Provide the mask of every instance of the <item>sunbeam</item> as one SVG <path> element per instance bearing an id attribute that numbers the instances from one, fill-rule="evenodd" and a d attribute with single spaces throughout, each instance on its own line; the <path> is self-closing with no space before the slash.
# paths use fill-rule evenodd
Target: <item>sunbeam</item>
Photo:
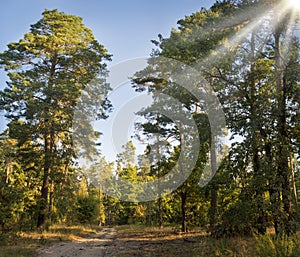
<path id="1" fill-rule="evenodd" d="M 298 10 L 296 11 L 300 12 L 300 1 L 298 0 L 286 0 L 287 2 L 288 7 L 293 9 L 294 10 Z"/>
<path id="2" fill-rule="evenodd" d="M 229 38 L 227 42 L 224 42 L 220 45 L 209 55 L 196 65 L 201 67 L 203 63 L 214 63 L 222 59 L 227 52 L 239 46 L 253 32 L 258 30 L 263 27 L 269 27 L 269 30 L 272 30 L 272 28 L 278 26 L 287 12 L 280 13 L 278 19 L 273 19 L 274 13 L 278 13 L 276 11 L 280 9 L 278 6 L 273 9 L 271 8 L 266 9 L 264 12 L 254 14 L 253 12 L 254 18 L 248 20 L 244 22 L 244 26 L 240 29 L 238 33 Z M 259 48 L 263 45 L 269 40 L 270 34 L 266 34 L 261 40 L 260 45 L 257 47 Z M 236 21 L 230 21 L 234 24 L 239 22 L 239 19 L 236 19 Z M 285 11 L 288 8 L 284 8 Z"/>
<path id="3" fill-rule="evenodd" d="M 225 42 L 218 47 L 209 55 L 196 65 L 197 66 L 201 67 L 203 63 L 212 63 L 217 61 L 225 55 L 229 48 L 234 48 L 239 46 L 252 32 L 260 30 L 263 26 L 268 27 L 270 33 L 261 38 L 260 46 L 258 44 L 258 49 L 268 41 L 272 30 L 285 23 L 287 27 L 287 33 L 290 35 L 287 35 L 283 44 L 282 54 L 285 55 L 289 52 L 289 48 L 292 40 L 294 27 L 300 15 L 300 0 L 285 0 L 285 1 L 271 7 L 267 9 L 263 12 L 255 14 L 253 12 L 255 18 L 250 19 L 244 23 L 244 27 L 238 33 L 231 37 Z M 236 18 L 237 24 L 239 20 L 240 22 L 239 18 Z"/>

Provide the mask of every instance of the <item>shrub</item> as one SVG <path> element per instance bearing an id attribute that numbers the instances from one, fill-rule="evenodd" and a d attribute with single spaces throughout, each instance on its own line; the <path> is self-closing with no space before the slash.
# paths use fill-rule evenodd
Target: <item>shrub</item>
<path id="1" fill-rule="evenodd" d="M 274 237 L 271 235 L 265 235 L 263 236 L 259 236 L 255 237 L 258 256 L 263 257 L 296 257 L 300 256 L 300 245 L 299 241 L 300 237 L 296 235 L 292 236 L 289 237 L 285 235 L 280 237 Z"/>
<path id="2" fill-rule="evenodd" d="M 87 196 L 88 197 L 78 197 L 77 204 L 77 217 L 78 221 L 82 224 L 91 224 L 97 218 L 98 212 L 98 204 L 97 200 L 91 197 Z"/>

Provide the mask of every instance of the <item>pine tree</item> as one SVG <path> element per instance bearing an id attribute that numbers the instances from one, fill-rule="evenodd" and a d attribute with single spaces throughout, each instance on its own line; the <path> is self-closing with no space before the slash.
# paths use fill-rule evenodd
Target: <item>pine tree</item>
<path id="1" fill-rule="evenodd" d="M 102 117 L 108 107 L 105 98 L 109 88 L 102 78 L 105 74 L 105 61 L 111 59 L 106 50 L 94 37 L 91 31 L 82 22 L 82 18 L 53 10 L 45 10 L 41 19 L 30 27 L 30 31 L 18 42 L 10 43 L 7 50 L 0 54 L 0 64 L 7 72 L 9 79 L 7 86 L 1 93 L 0 106 L 9 122 L 10 136 L 18 140 L 20 145 L 29 140 L 43 151 L 43 179 L 41 187 L 40 208 L 38 219 L 38 227 L 43 226 L 48 216 L 49 201 L 49 190 L 57 175 L 55 167 L 63 165 L 68 166 L 74 156 L 71 131 L 74 112 L 79 99 L 84 90 L 89 94 L 88 86 L 92 82 L 102 89 L 102 95 L 97 95 L 101 100 L 101 106 L 98 117 Z M 61 159 L 67 163 L 62 164 Z"/>

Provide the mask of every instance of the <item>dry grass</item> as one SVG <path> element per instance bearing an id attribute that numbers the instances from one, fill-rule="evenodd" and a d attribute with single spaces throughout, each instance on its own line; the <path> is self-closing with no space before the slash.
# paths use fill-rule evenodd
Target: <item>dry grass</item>
<path id="1" fill-rule="evenodd" d="M 255 240 L 252 238 L 214 239 L 207 236 L 205 232 L 201 230 L 195 230 L 185 234 L 180 233 L 172 228 L 165 228 L 161 229 L 157 228 L 147 228 L 140 226 L 123 226 L 117 228 L 118 232 L 118 236 L 115 242 L 115 249 L 118 253 L 117 257 L 133 257 L 131 256 L 152 257 L 169 257 L 173 256 L 180 257 L 185 257 L 216 256 L 235 256 L 239 257 L 250 256 L 256 256 Z"/>
<path id="2" fill-rule="evenodd" d="M 63 241 L 69 241 L 86 237 L 92 234 L 95 234 L 101 229 L 98 227 L 73 226 L 67 227 L 64 225 L 54 225 L 46 231 L 22 232 L 15 234 L 6 234 L 0 238 L 0 257 L 27 257 L 32 256 L 35 250 L 38 246 L 50 244 Z"/>
<path id="3" fill-rule="evenodd" d="M 114 227 L 117 229 L 117 235 L 113 243 L 107 246 L 114 257 L 190 257 L 213 256 L 251 257 L 254 256 L 266 257 L 299 256 L 300 243 L 300 235 L 284 240 L 275 240 L 270 234 L 266 236 L 258 238 L 252 237 L 240 237 L 219 239 L 215 239 L 208 236 L 204 230 L 197 229 L 185 234 L 179 232 L 177 228 L 169 227 L 162 228 L 132 225 Z M 19 233 L 16 238 L 7 236 L 6 241 L 0 241 L 0 257 L 28 257 L 32 255 L 36 247 L 63 241 L 77 240 L 97 233 L 103 228 L 97 227 L 88 227 L 78 226 L 66 227 L 62 225 L 57 225 L 52 227 L 47 231 L 24 233 Z M 287 251 L 292 253 L 285 255 Z M 280 255 L 280 251 L 284 253 Z"/>

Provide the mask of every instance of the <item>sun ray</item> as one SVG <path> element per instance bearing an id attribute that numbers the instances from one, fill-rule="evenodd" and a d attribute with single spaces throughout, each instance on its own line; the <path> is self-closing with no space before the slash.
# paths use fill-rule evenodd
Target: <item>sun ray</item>
<path id="1" fill-rule="evenodd" d="M 263 46 L 269 41 L 273 34 L 274 30 L 275 30 L 284 24 L 286 24 L 287 28 L 285 38 L 282 43 L 282 55 L 284 56 L 289 53 L 290 48 L 294 34 L 294 27 L 296 23 L 297 17 L 299 18 L 300 10 L 297 12 L 290 8 L 290 6 L 286 4 L 286 0 L 285 1 L 271 7 L 267 9 L 263 12 L 254 14 L 253 18 L 240 29 L 238 33 L 229 38 L 226 43 L 222 44 L 218 47 L 209 55 L 196 64 L 200 69 L 206 66 L 202 64 L 207 64 L 216 62 L 221 59 L 228 52 L 229 48 L 233 49 L 240 46 L 242 42 L 246 40 L 253 31 L 259 31 L 264 27 L 270 33 L 267 33 L 257 41 L 257 51 L 259 52 L 262 46 Z M 241 20 L 237 18 L 236 22 L 230 21 L 237 24 Z M 296 0 L 299 2 L 300 5 L 300 0 Z"/>
<path id="2" fill-rule="evenodd" d="M 281 15 L 280 19 L 285 21 L 286 23 L 286 35 L 285 40 L 281 43 L 283 44 L 282 51 L 283 56 L 287 55 L 289 53 L 290 49 L 293 39 L 296 35 L 295 31 L 300 18 L 300 0 L 286 0 L 280 4 L 277 9 L 277 11 L 282 14 Z"/>
<path id="3" fill-rule="evenodd" d="M 300 12 L 300 1 L 298 0 L 286 0 L 287 4 L 288 7 L 291 8 L 296 11 Z"/>
<path id="4" fill-rule="evenodd" d="M 284 8 L 281 6 L 275 6 L 275 8 L 270 8 L 265 12 L 258 14 L 256 14 L 254 19 L 253 19 L 242 28 L 234 36 L 230 37 L 226 43 L 221 45 L 214 50 L 214 55 L 213 53 L 208 56 L 197 65 L 201 66 L 204 63 L 211 63 L 215 62 L 219 59 L 223 58 L 223 55 L 227 53 L 229 48 L 233 49 L 238 46 L 250 35 L 252 31 L 256 31 L 263 26 L 268 26 L 267 23 L 271 23 L 269 30 L 271 30 L 279 25 L 284 17 L 286 16 L 288 8 L 285 5 Z M 265 38 L 261 38 L 261 45 L 265 44 L 269 39 L 269 35 L 267 33 Z M 274 13 L 278 13 L 278 19 L 273 19 Z M 282 12 L 277 12 L 278 10 L 282 10 Z M 260 46 L 257 47 L 260 48 Z"/>

